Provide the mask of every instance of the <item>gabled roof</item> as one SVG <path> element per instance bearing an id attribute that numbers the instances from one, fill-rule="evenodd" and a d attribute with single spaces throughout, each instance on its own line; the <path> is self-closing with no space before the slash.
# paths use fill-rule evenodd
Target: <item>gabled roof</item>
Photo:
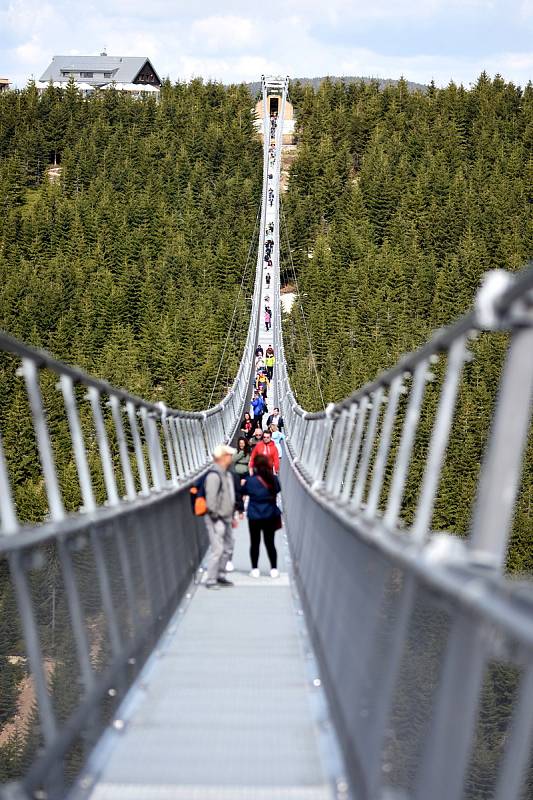
<path id="1" fill-rule="evenodd" d="M 148 61 L 159 82 L 161 82 L 148 57 L 116 57 L 105 55 L 96 56 L 56 55 L 41 77 L 41 81 L 47 81 L 66 80 L 61 71 L 70 70 L 76 72 L 95 72 L 92 82 L 108 83 L 112 80 L 118 83 L 128 83 L 133 82 Z M 104 72 L 112 72 L 111 78 L 102 76 Z"/>

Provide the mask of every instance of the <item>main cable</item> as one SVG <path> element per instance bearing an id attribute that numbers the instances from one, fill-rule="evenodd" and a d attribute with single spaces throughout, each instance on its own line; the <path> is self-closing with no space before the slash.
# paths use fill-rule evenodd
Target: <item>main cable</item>
<path id="1" fill-rule="evenodd" d="M 234 321 L 236 316 L 239 300 L 244 287 L 250 261 L 250 257 L 254 247 L 262 205 L 262 200 L 261 198 L 256 217 L 253 234 L 251 238 L 247 256 L 241 281 L 234 305 L 233 312 L 222 352 L 219 362 L 217 371 L 208 404 L 210 409 L 222 367 L 223 362 L 229 341 Z M 259 240 L 257 245 L 259 248 Z"/>
<path id="2" fill-rule="evenodd" d="M 292 256 L 292 252 L 288 235 L 288 228 L 283 207 L 282 199 L 280 194 L 279 204 L 286 240 L 287 247 L 290 263 L 292 273 L 296 287 L 296 291 L 298 299 L 297 302 L 301 312 L 309 350 L 314 370 L 318 390 L 323 409 L 327 408 L 326 407 L 321 387 L 320 378 L 316 363 L 316 358 L 313 351 L 311 338 L 302 302 L 295 268 Z"/>

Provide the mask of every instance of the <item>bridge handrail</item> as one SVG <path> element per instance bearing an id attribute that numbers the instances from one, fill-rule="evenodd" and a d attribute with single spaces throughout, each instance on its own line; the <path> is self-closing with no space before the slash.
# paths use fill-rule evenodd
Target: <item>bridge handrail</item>
<path id="1" fill-rule="evenodd" d="M 290 383 L 284 351 L 281 312 L 273 322 L 277 350 L 280 355 L 277 380 L 287 428 L 287 444 L 314 491 L 321 491 L 349 506 L 353 514 L 382 521 L 390 530 L 397 529 L 400 521 L 398 516 L 426 385 L 434 379 L 430 367 L 444 354 L 449 364 L 440 394 L 427 460 L 425 476 L 411 532 L 417 542 L 424 543 L 429 535 L 432 511 L 457 401 L 463 365 L 473 358 L 467 342 L 484 332 L 506 332 L 512 335 L 500 388 L 500 401 L 494 413 L 493 429 L 478 487 L 478 501 L 472 525 L 471 546 L 479 558 L 502 568 L 509 534 L 511 505 L 502 501 L 503 485 L 516 496 L 530 413 L 529 389 L 533 368 L 526 358 L 528 347 L 533 345 L 531 333 L 533 322 L 533 269 L 531 265 L 517 274 L 496 270 L 488 274 L 478 293 L 474 309 L 449 326 L 439 330 L 419 349 L 402 357 L 397 364 L 341 401 L 316 412 L 306 411 L 298 402 Z M 390 483 L 387 510 L 381 515 L 378 506 L 400 395 L 407 392 L 404 382 L 411 380 L 409 396 L 411 421 L 404 425 L 393 479 Z M 502 484 L 500 478 L 505 472 L 508 480 Z M 487 485 L 487 473 L 495 487 Z M 383 413 L 386 404 L 390 413 Z"/>
<path id="2" fill-rule="evenodd" d="M 45 350 L 27 345 L 4 331 L 0 331 L 0 350 L 16 355 L 22 358 L 31 358 L 37 366 L 47 367 L 59 374 L 71 377 L 75 383 L 80 383 L 87 387 L 91 386 L 103 393 L 116 396 L 125 402 L 133 402 L 136 406 L 145 408 L 156 413 L 160 412 L 160 406 L 112 385 L 103 379 L 96 378 L 80 368 L 57 359 Z M 167 413 L 186 418 L 202 418 L 206 412 L 197 412 L 177 410 L 167 406 Z M 219 408 L 219 404 L 208 411 L 211 413 Z"/>

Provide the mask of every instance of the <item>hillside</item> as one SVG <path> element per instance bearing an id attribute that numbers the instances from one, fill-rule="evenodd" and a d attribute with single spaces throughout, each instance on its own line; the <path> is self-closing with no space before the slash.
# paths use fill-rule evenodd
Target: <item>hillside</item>
<path id="1" fill-rule="evenodd" d="M 315 90 L 319 89 L 323 82 L 327 80 L 336 83 L 341 83 L 346 85 L 362 83 L 367 85 L 372 84 L 376 84 L 381 89 L 398 84 L 399 79 L 370 77 L 368 76 L 324 76 L 310 78 L 304 77 L 291 79 L 291 98 L 292 96 L 292 88 L 297 87 L 311 87 Z M 403 81 L 410 91 L 419 91 L 424 92 L 428 89 L 427 85 L 409 81 Z M 245 84 L 254 97 L 261 91 L 261 85 L 260 81 Z"/>

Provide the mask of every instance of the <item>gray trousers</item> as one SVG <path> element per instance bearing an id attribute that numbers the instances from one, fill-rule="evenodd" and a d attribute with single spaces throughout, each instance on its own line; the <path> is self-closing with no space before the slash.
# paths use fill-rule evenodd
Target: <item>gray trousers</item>
<path id="1" fill-rule="evenodd" d="M 225 572 L 226 565 L 232 554 L 234 545 L 234 540 L 231 520 L 218 519 L 215 523 L 209 515 L 205 515 L 205 520 L 210 543 L 210 551 L 208 563 L 207 582 L 216 582 L 219 576 Z"/>

